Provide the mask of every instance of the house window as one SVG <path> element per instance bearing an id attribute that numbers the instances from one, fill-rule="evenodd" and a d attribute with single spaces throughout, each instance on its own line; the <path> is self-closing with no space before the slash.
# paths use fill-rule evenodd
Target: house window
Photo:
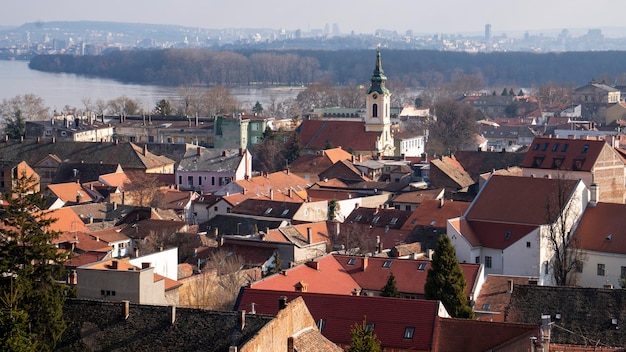
<path id="1" fill-rule="evenodd" d="M 398 220 L 398 219 L 399 218 L 395 217 L 391 219 L 390 224 L 396 224 Z"/>
<path id="2" fill-rule="evenodd" d="M 597 264 L 597 275 L 600 276 L 605 276 L 605 264 Z"/>
<path id="3" fill-rule="evenodd" d="M 350 258 L 347 263 L 349 265 L 354 265 L 356 262 L 356 258 Z"/>
<path id="4" fill-rule="evenodd" d="M 480 256 L 476 256 L 475 258 L 475 262 L 476 264 L 480 264 Z"/>
<path id="5" fill-rule="evenodd" d="M 187 178 L 187 182 L 188 186 L 193 186 L 193 176 L 188 176 Z"/>
<path id="6" fill-rule="evenodd" d="M 490 310 L 490 304 L 488 303 L 486 303 L 482 305 L 482 310 L 486 310 L 486 311 Z"/>
<path id="7" fill-rule="evenodd" d="M 375 223 L 380 219 L 380 216 L 376 216 L 374 217 L 372 222 Z"/>
<path id="8" fill-rule="evenodd" d="M 584 146 L 582 150 L 582 153 L 586 153 L 588 151 L 589 147 L 589 145 L 588 144 L 584 145 Z"/>
<path id="9" fill-rule="evenodd" d="M 412 210 L 410 205 L 406 205 L 405 208 L 405 210 L 410 211 Z"/>
<path id="10" fill-rule="evenodd" d="M 198 185 L 201 186 L 202 184 L 202 178 L 200 175 L 198 178 Z"/>
<path id="11" fill-rule="evenodd" d="M 372 117 L 378 117 L 378 104 L 373 104 L 372 107 Z"/>
<path id="12" fill-rule="evenodd" d="M 382 266 L 384 268 L 388 268 L 392 265 L 392 261 L 385 261 Z"/>
<path id="13" fill-rule="evenodd" d="M 218 209 L 218 206 L 215 206 L 214 208 L 214 212 L 215 210 L 217 213 Z"/>
<path id="14" fill-rule="evenodd" d="M 211 185 L 213 185 L 214 187 L 215 183 L 215 176 L 212 176 L 211 179 Z"/>
<path id="15" fill-rule="evenodd" d="M 542 151 L 546 151 L 548 149 L 549 143 L 550 142 L 545 142 L 542 148 Z"/>
<path id="16" fill-rule="evenodd" d="M 182 185 L 182 177 L 183 176 L 179 175 L 178 180 L 178 184 L 181 185 Z"/>
<path id="17" fill-rule="evenodd" d="M 413 327 L 406 327 L 405 330 L 403 338 L 406 339 L 412 339 L 414 335 L 415 328 Z"/>
<path id="18" fill-rule="evenodd" d="M 325 327 L 325 320 L 323 319 L 319 319 L 317 323 L 317 326 L 320 333 L 322 333 Z"/>
<path id="19" fill-rule="evenodd" d="M 270 207 L 266 209 L 265 214 L 267 214 L 271 213 L 272 209 L 272 207 Z"/>
<path id="20" fill-rule="evenodd" d="M 621 266 L 621 276 L 619 277 L 623 278 L 626 277 L 626 268 L 625 266 Z"/>
<path id="21" fill-rule="evenodd" d="M 552 149 L 552 151 L 557 151 L 560 145 L 559 143 L 555 143 Z"/>
<path id="22" fill-rule="evenodd" d="M 534 159 L 534 166 L 536 167 L 540 167 L 545 157 L 543 156 L 535 156 Z"/>
<path id="23" fill-rule="evenodd" d="M 426 263 L 420 263 L 418 267 L 418 270 L 423 271 L 424 271 L 427 265 Z"/>
<path id="24" fill-rule="evenodd" d="M 367 323 L 366 326 L 366 331 L 370 331 L 374 330 L 375 326 L 375 324 L 373 323 Z"/>
<path id="25" fill-rule="evenodd" d="M 290 209 L 287 209 L 283 210 L 283 211 L 281 215 L 283 216 L 288 214 L 289 210 Z"/>
<path id="26" fill-rule="evenodd" d="M 531 242 L 526 242 L 526 246 L 527 248 L 531 248 Z"/>
<path id="27" fill-rule="evenodd" d="M 359 221 L 362 217 L 362 215 L 360 214 L 358 215 L 356 215 L 354 220 L 357 221 Z"/>
<path id="28" fill-rule="evenodd" d="M 251 126 L 252 131 L 258 131 L 259 129 L 259 124 L 255 123 L 254 122 Z"/>
<path id="29" fill-rule="evenodd" d="M 485 267 L 488 268 L 492 268 L 492 257 L 490 256 L 485 256 Z"/>
<path id="30" fill-rule="evenodd" d="M 227 213 L 231 213 L 231 207 L 227 207 L 226 210 Z"/>
<path id="31" fill-rule="evenodd" d="M 565 143 L 567 144 L 564 144 L 561 151 L 564 152 L 566 152 L 568 148 L 569 144 Z"/>
<path id="32" fill-rule="evenodd" d="M 533 149 L 535 150 L 538 150 L 540 146 L 540 144 L 538 143 L 536 144 L 535 145 Z"/>

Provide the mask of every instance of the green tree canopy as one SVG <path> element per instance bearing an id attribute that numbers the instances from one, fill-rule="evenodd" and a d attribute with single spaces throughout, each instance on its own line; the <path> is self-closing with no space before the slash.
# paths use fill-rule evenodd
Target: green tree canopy
<path id="1" fill-rule="evenodd" d="M 351 343 L 348 350 L 350 352 L 377 352 L 381 351 L 380 341 L 377 338 L 374 332 L 374 326 L 367 324 L 366 316 L 364 318 L 362 324 L 355 323 L 350 333 L 351 337 Z"/>
<path id="2" fill-rule="evenodd" d="M 0 210 L 0 217 L 3 227 L 0 237 L 0 327 L 0 346 L 14 346 L 13 350 L 30 350 L 47 351 L 52 350 L 65 329 L 65 323 L 62 316 L 62 309 L 67 286 L 58 282 L 65 278 L 63 264 L 67 258 L 66 254 L 58 251 L 52 242 L 59 234 L 47 229 L 55 220 L 37 209 L 42 198 L 33 193 L 34 178 L 21 175 L 13 192 L 2 195 L 8 206 Z"/>
<path id="3" fill-rule="evenodd" d="M 264 109 L 262 105 L 258 100 L 253 107 L 252 110 L 252 111 L 254 114 L 258 114 L 259 115 L 263 113 Z"/>
<path id="4" fill-rule="evenodd" d="M 157 102 L 154 109 L 154 113 L 163 116 L 171 115 L 173 111 L 170 102 L 164 99 L 161 99 L 161 100 Z"/>
<path id="5" fill-rule="evenodd" d="M 440 300 L 451 316 L 461 318 L 474 318 L 474 312 L 468 303 L 468 299 L 464 291 L 467 285 L 466 281 L 459 263 L 455 255 L 455 250 L 449 239 L 446 235 L 442 235 L 437 242 L 430 269 L 427 274 L 425 289 L 425 298 L 432 300 Z"/>
<path id="6" fill-rule="evenodd" d="M 386 285 L 382 288 L 381 296 L 386 297 L 394 297 L 398 298 L 402 296 L 401 295 L 397 288 L 394 274 L 390 271 Z"/>

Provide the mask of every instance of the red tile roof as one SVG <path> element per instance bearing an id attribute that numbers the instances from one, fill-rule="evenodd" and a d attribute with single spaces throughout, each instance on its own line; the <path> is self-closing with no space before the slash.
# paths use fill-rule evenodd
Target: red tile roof
<path id="1" fill-rule="evenodd" d="M 307 292 L 320 293 L 329 293 L 346 295 L 350 295 L 355 289 L 359 289 L 360 287 L 336 260 L 333 256 L 328 255 L 317 259 L 311 263 L 316 263 L 317 269 L 311 266 L 303 264 L 286 270 L 282 273 L 273 275 L 259 281 L 253 283 L 249 286 L 256 289 L 265 290 L 295 291 L 295 285 L 304 281 L 307 285 Z"/>
<path id="2" fill-rule="evenodd" d="M 555 163 L 559 163 L 561 169 L 570 170 L 591 171 L 597 162 L 604 147 L 610 148 L 605 141 L 598 140 L 574 139 L 535 138 L 527 152 L 521 164 L 522 168 L 556 169 Z"/>
<path id="3" fill-rule="evenodd" d="M 484 186 L 470 207 L 466 215 L 468 221 L 485 221 L 504 222 L 531 225 L 541 225 L 546 223 L 546 205 L 549 200 L 555 205 L 559 203 L 555 201 L 560 186 L 566 195 L 571 196 L 579 180 L 538 178 L 493 175 Z"/>
<path id="4" fill-rule="evenodd" d="M 47 219 L 57 219 L 47 228 L 51 231 L 76 231 L 89 232 L 89 229 L 85 225 L 82 220 L 72 209 L 67 207 L 63 207 L 58 209 L 47 211 L 41 214 L 41 217 Z"/>
<path id="5" fill-rule="evenodd" d="M 472 229 L 473 234 L 475 235 L 479 242 L 471 244 L 496 249 L 504 249 L 515 243 L 539 227 L 535 225 L 525 225 L 506 223 L 475 221 L 470 221 L 469 225 Z"/>
<path id="6" fill-rule="evenodd" d="M 417 226 L 425 226 L 445 228 L 448 219 L 456 218 L 461 216 L 466 212 L 470 205 L 468 202 L 454 201 L 448 201 L 434 199 L 430 200 L 423 200 L 419 206 L 411 214 L 402 227 L 403 230 L 412 230 Z"/>
<path id="7" fill-rule="evenodd" d="M 365 123 L 361 121 L 339 121 L 317 120 L 305 120 L 299 127 L 299 136 L 305 149 L 311 149 L 320 150 L 325 149 L 329 141 L 335 146 L 341 146 L 342 149 L 347 150 L 352 149 L 356 151 L 375 151 L 377 138 L 380 137 L 380 132 L 365 132 Z"/>
<path id="8" fill-rule="evenodd" d="M 477 320 L 504 322 L 505 309 L 509 306 L 511 294 L 510 285 L 510 281 L 514 285 L 529 284 L 529 277 L 511 276 L 489 274 L 486 278 L 484 283 L 481 288 L 479 295 L 476 299 L 474 310 L 475 310 Z"/>
<path id="9" fill-rule="evenodd" d="M 426 190 L 423 190 L 407 192 L 400 193 L 392 198 L 391 201 L 397 203 L 410 203 L 419 204 L 428 199 L 438 199 L 442 197 L 444 193 L 444 189 L 430 189 Z"/>
<path id="10" fill-rule="evenodd" d="M 77 198 L 80 199 L 78 203 L 91 202 L 96 200 L 83 188 L 81 184 L 74 182 L 67 182 L 69 183 L 53 184 L 48 185 L 48 188 L 53 194 L 64 202 L 77 202 Z"/>
<path id="11" fill-rule="evenodd" d="M 422 296 L 424 293 L 424 287 L 426 280 L 427 273 L 431 266 L 430 260 L 420 260 L 389 258 L 367 257 L 358 257 L 342 255 L 333 255 L 336 259 L 343 267 L 346 272 L 365 290 L 380 291 L 386 285 L 390 271 L 394 274 L 398 290 L 402 293 Z M 460 264 L 467 282 L 467 286 L 465 291 L 468 296 L 472 293 L 474 283 L 479 273 L 479 264 Z M 365 262 L 367 262 L 365 270 L 363 268 Z M 355 260 L 353 265 L 351 259 Z M 388 267 L 384 265 L 390 263 Z"/>
<path id="12" fill-rule="evenodd" d="M 366 316 L 368 323 L 374 324 L 374 331 L 383 348 L 413 351 L 431 351 L 432 339 L 439 307 L 438 301 L 391 298 L 325 294 L 297 292 L 284 292 L 276 290 L 260 290 L 252 288 L 243 288 L 235 306 L 235 310 L 245 310 L 249 312 L 253 309 L 258 314 L 266 314 L 275 315 L 278 311 L 279 297 L 283 296 L 287 298 L 287 303 L 297 297 L 302 297 L 316 322 L 323 320 L 322 334 L 334 343 L 346 346 L 350 344 L 350 331 L 355 324 L 361 324 Z M 414 328 L 413 338 L 409 339 L 403 338 L 407 327 Z"/>
<path id="13" fill-rule="evenodd" d="M 626 204 L 602 203 L 597 203 L 596 207 L 588 205 L 573 236 L 575 245 L 579 248 L 590 251 L 620 254 L 626 254 L 626 222 Z"/>
<path id="14" fill-rule="evenodd" d="M 526 347 L 530 346 L 530 338 L 533 336 L 539 336 L 539 326 L 528 324 L 504 323 L 488 322 L 464 319 L 446 318 L 437 317 L 436 329 L 432 351 L 445 352 L 454 352 L 458 351 L 471 352 L 479 352 L 488 351 L 495 349 L 503 351 L 507 350 L 506 346 L 510 344 L 511 350 L 519 350 L 520 346 Z"/>

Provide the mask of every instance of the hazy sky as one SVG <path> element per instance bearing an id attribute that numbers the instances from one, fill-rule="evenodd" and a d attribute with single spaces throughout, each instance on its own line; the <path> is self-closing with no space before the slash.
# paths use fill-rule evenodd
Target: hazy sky
<path id="1" fill-rule="evenodd" d="M 86 0 L 0 0 L 0 25 L 20 25 L 27 22 L 42 21 L 63 21 L 86 20 L 171 24 L 208 28 L 283 28 L 289 30 L 301 29 L 305 31 L 322 28 L 327 24 L 337 23 L 342 33 L 374 33 L 375 29 L 391 29 L 403 33 L 407 30 L 412 30 L 416 33 L 452 33 L 483 32 L 486 23 L 490 23 L 494 34 L 507 31 L 528 31 L 533 32 L 550 29 L 582 29 L 625 26 L 626 0 L 573 1 L 569 0 L 527 0 L 521 1 L 499 0 L 481 0 L 477 1 L 459 0 L 320 0 L 313 1 L 295 0 Z"/>

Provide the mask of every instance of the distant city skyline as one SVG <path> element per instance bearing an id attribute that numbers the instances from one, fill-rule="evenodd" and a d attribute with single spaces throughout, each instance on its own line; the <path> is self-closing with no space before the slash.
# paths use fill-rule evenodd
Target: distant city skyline
<path id="1" fill-rule="evenodd" d="M 17 1 L 7 0 L 0 5 L 0 26 L 18 26 L 28 22 L 73 21 L 87 20 L 138 23 L 167 24 L 214 29 L 225 28 L 267 28 L 309 31 L 315 29 L 323 29 L 327 25 L 332 30 L 335 24 L 342 34 L 357 33 L 372 34 L 378 29 L 394 30 L 401 34 L 409 30 L 416 34 L 435 33 L 469 33 L 484 34 L 485 24 L 490 24 L 493 37 L 506 32 L 527 32 L 555 31 L 567 28 L 583 30 L 602 28 L 604 34 L 611 36 L 610 27 L 626 27 L 623 21 L 626 4 L 623 0 L 602 0 L 575 3 L 563 0 L 529 0 L 517 3 L 499 0 L 466 1 L 460 0 L 434 1 L 394 0 L 383 1 L 363 0 L 319 0 L 310 2 L 278 0 L 255 1 L 251 0 L 117 0 L 105 1 L 63 0 L 52 2 L 48 0 L 29 0 Z"/>

